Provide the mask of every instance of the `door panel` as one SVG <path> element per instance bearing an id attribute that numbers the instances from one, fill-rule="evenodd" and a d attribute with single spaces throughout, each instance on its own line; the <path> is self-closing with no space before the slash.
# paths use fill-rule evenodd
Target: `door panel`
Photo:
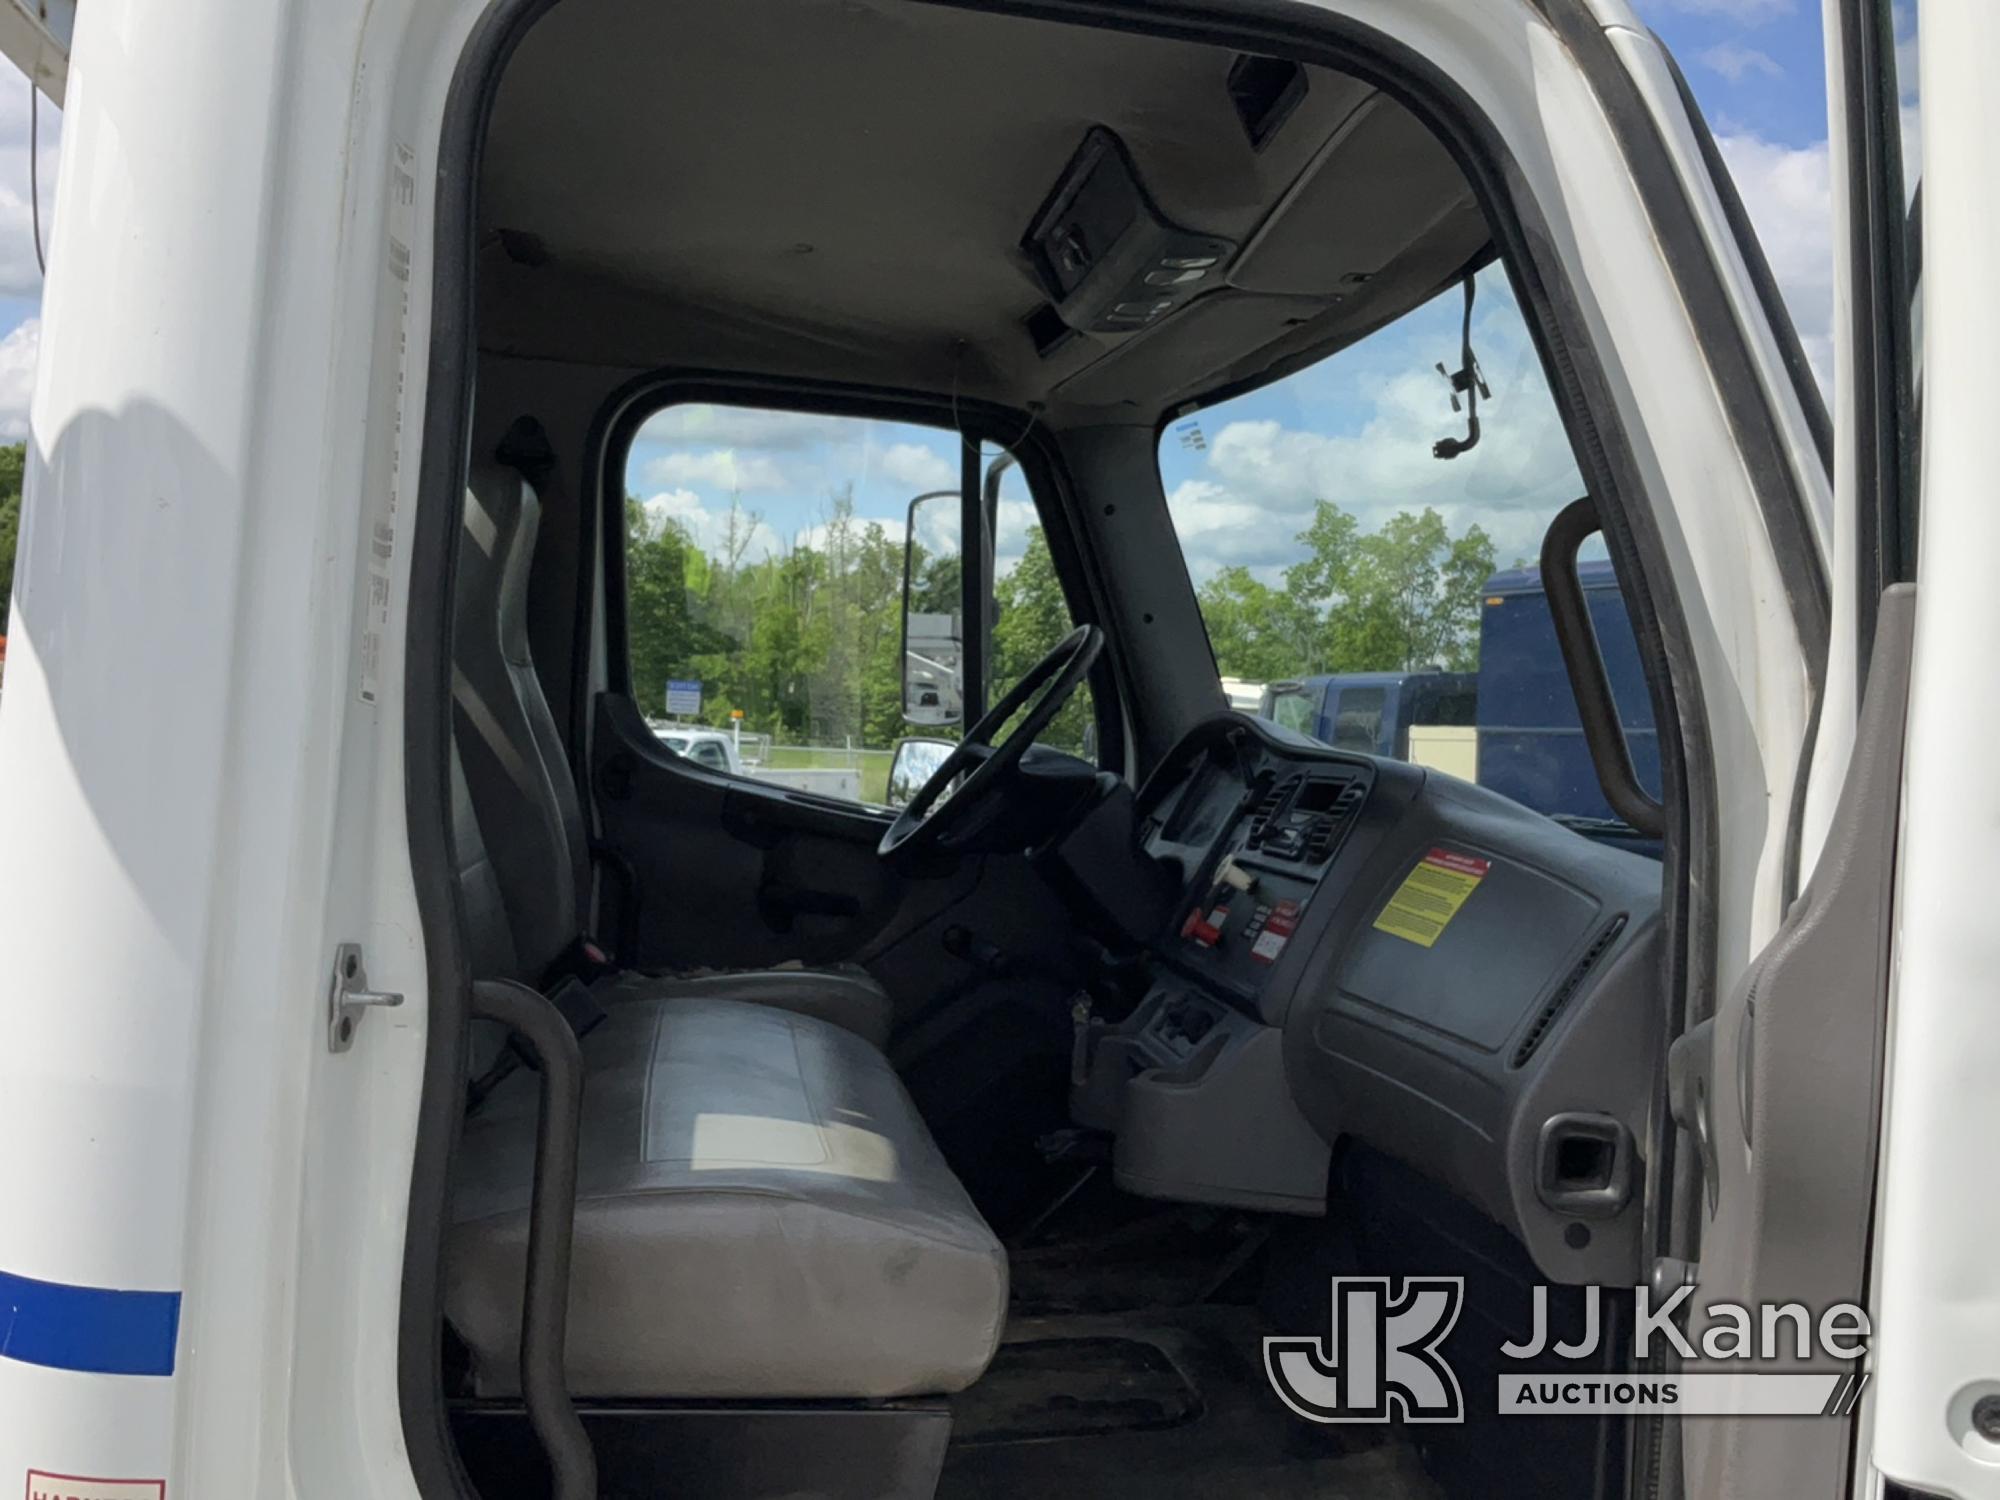
<path id="1" fill-rule="evenodd" d="M 868 809 L 708 770 L 664 748 L 630 699 L 607 694 L 600 701 L 593 786 L 605 839 L 637 884 L 636 950 L 620 959 L 643 968 L 762 967 L 789 960 L 828 962 L 850 959 L 888 932 L 911 893 L 874 854 L 889 818 Z M 607 882 L 607 895 L 622 900 L 615 880 Z"/>
<path id="2" fill-rule="evenodd" d="M 876 856 L 876 845 L 889 821 L 887 813 L 705 770 L 663 748 L 629 699 L 609 694 L 599 698 L 593 790 L 610 872 L 628 868 L 638 890 L 634 950 L 619 957 L 630 967 L 657 970 L 766 967 L 789 961 L 862 963 L 889 989 L 900 1024 L 921 1017 L 930 1046 L 955 1030 L 949 1002 L 982 980 L 1003 975 L 1025 986 L 1063 971 L 1067 948 L 1050 937 L 1068 930 L 1062 905 L 1021 855 L 986 855 L 915 877 L 900 876 Z M 607 906 L 627 899 L 615 872 L 602 883 Z"/>
<path id="3" fill-rule="evenodd" d="M 1915 587 L 1898 584 L 1881 601 L 1868 686 L 1847 777 L 1819 864 L 1775 939 L 1746 973 L 1730 1003 L 1674 1043 L 1669 1068 L 1674 1115 L 1699 1158 L 1701 1221 L 1697 1306 L 1800 1303 L 1817 1313 L 1838 1303 L 1865 1303 L 1876 1165 L 1897 826 L 1915 611 Z M 1845 1493 L 1855 1417 L 1683 1418 L 1688 1493 L 1717 1500 L 1778 1494 L 1829 1496 Z M 1758 1370 L 1847 1371 L 1842 1361 L 1760 1361 Z M 1688 1334 L 1696 1339 L 1706 1328 L 1697 1312 Z M 1691 1368 L 1729 1369 L 1726 1361 Z"/>

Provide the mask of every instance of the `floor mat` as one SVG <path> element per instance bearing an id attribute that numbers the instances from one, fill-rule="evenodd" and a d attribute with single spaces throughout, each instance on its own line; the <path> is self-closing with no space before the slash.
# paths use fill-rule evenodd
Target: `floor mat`
<path id="1" fill-rule="evenodd" d="M 1157 1209 L 1121 1222 L 1093 1224 L 1050 1242 L 1009 1247 L 1012 1316 L 1136 1312 L 1147 1308 L 1180 1306 L 1207 1300 L 1227 1273 L 1256 1250 L 1266 1236 L 1258 1223 L 1247 1216 Z"/>
<path id="2" fill-rule="evenodd" d="M 1148 1344 L 1182 1377 L 1195 1396 L 1192 1410 L 1174 1425 L 1032 1433 L 1010 1440 L 955 1429 L 937 1500 L 1210 1500 L 1223 1495 L 1248 1500 L 1437 1500 L 1438 1493 L 1408 1444 L 1388 1429 L 1310 1424 L 1287 1410 L 1269 1385 L 1262 1363 L 1263 1326 L 1254 1308 L 1210 1305 L 1186 1308 L 1051 1316 L 1015 1316 L 995 1368 L 1005 1374 L 1013 1350 L 1044 1346 L 1029 1362 L 1054 1357 L 1050 1344 Z M 1014 1385 L 1016 1402 L 1027 1392 L 1027 1381 Z"/>
<path id="3" fill-rule="evenodd" d="M 1183 1373 L 1157 1344 L 1118 1337 L 1069 1337 L 1005 1343 L 978 1384 L 952 1399 L 954 1442 L 974 1444 L 1088 1436 L 1120 1431 L 1156 1430 L 1180 1425 L 1200 1415 L 1200 1397 Z"/>

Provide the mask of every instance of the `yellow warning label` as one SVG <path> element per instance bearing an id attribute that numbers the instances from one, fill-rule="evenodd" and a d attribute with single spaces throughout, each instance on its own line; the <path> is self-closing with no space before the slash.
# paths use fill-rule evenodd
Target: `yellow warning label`
<path id="1" fill-rule="evenodd" d="M 1373 923 L 1374 928 L 1429 949 L 1489 873 L 1490 860 L 1433 847 L 1410 872 Z"/>

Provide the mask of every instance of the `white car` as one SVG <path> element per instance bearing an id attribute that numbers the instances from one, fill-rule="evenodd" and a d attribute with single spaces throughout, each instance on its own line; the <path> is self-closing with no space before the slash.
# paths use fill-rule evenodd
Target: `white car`
<path id="1" fill-rule="evenodd" d="M 655 733 L 661 742 L 676 753 L 712 770 L 744 775 L 745 769 L 735 740 L 731 735 L 715 730 L 678 726 L 655 726 Z"/>

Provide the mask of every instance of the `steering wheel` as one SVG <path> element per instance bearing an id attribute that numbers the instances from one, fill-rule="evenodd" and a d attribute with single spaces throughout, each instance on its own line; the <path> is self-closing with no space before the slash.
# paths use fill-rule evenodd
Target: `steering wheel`
<path id="1" fill-rule="evenodd" d="M 902 860 L 947 851 L 956 852 L 999 817 L 1017 778 L 1022 757 L 1081 685 L 1104 647 L 1104 633 L 1093 624 L 1078 627 L 1020 679 L 1011 690 L 970 729 L 886 831 L 877 849 L 880 858 Z M 994 738 L 1025 705 L 1028 711 L 1006 739 L 995 745 Z"/>

